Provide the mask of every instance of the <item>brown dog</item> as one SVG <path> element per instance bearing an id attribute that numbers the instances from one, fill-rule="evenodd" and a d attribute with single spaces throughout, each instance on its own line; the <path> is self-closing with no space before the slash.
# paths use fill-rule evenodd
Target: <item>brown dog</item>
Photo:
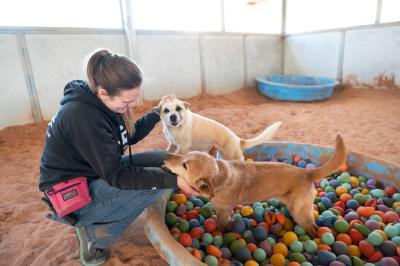
<path id="1" fill-rule="evenodd" d="M 211 202 L 217 213 L 218 219 L 218 229 L 223 231 L 233 207 L 240 203 L 260 201 L 275 198 L 285 204 L 296 222 L 301 226 L 306 229 L 309 234 L 315 235 L 316 225 L 313 216 L 313 207 L 314 195 L 313 182 L 322 178 L 338 170 L 341 165 L 346 162 L 346 153 L 344 143 L 339 134 L 336 138 L 336 151 L 332 158 L 321 167 L 313 169 L 306 169 L 279 162 L 258 162 L 248 163 L 236 160 L 217 160 L 206 153 L 193 151 L 184 156 L 173 154 L 167 154 L 164 165 L 171 171 L 185 178 L 192 187 L 200 191 L 205 196 L 210 197 Z"/>

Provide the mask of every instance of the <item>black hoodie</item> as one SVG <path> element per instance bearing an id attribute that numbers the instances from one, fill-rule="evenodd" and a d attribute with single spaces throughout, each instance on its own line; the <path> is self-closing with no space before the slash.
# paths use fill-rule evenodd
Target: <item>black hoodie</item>
<path id="1" fill-rule="evenodd" d="M 62 106 L 49 123 L 47 129 L 44 149 L 41 160 L 39 189 L 43 191 L 52 185 L 79 176 L 84 176 L 91 180 L 101 178 L 105 180 L 112 186 L 122 189 L 131 189 L 176 188 L 177 184 L 177 178 L 175 174 L 165 172 L 161 172 L 151 168 L 133 167 L 125 164 L 121 158 L 127 145 L 127 132 L 121 114 L 115 113 L 103 104 L 90 90 L 86 81 L 73 80 L 64 87 L 64 96 L 60 102 Z M 136 143 L 145 137 L 154 127 L 156 123 L 160 121 L 159 115 L 151 111 L 135 123 L 135 134 L 128 140 L 131 145 Z"/>

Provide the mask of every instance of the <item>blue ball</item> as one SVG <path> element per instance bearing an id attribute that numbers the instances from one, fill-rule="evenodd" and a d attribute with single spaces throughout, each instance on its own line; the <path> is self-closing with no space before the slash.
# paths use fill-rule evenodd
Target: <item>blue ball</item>
<path id="1" fill-rule="evenodd" d="M 204 205 L 203 201 L 195 197 L 191 198 L 190 200 L 193 204 L 195 207 L 202 207 Z"/>
<path id="2" fill-rule="evenodd" d="M 241 233 L 245 231 L 246 229 L 246 225 L 245 221 L 241 220 L 243 219 L 238 219 L 233 222 L 233 231 L 236 232 Z"/>
<path id="3" fill-rule="evenodd" d="M 222 257 L 226 259 L 230 259 L 232 257 L 232 253 L 230 249 L 226 247 L 223 247 L 220 249 L 222 253 Z"/>
<path id="4" fill-rule="evenodd" d="M 340 184 L 340 183 L 337 179 L 333 179 L 329 181 L 329 185 L 335 188 L 339 186 Z"/>
<path id="5" fill-rule="evenodd" d="M 333 227 L 333 226 L 337 219 L 337 217 L 334 217 L 330 216 L 328 217 L 324 217 L 323 220 L 323 226 L 328 227 Z"/>
<path id="6" fill-rule="evenodd" d="M 266 239 L 268 235 L 268 233 L 264 227 L 259 226 L 257 227 L 253 230 L 253 234 L 256 241 L 259 242 L 260 242 Z"/>
<path id="7" fill-rule="evenodd" d="M 360 205 L 358 201 L 354 199 L 351 199 L 347 201 L 346 204 L 346 208 L 349 209 L 356 210 Z"/>
<path id="8" fill-rule="evenodd" d="M 200 224 L 199 220 L 195 219 L 191 219 L 189 222 L 190 227 L 191 229 L 196 227 L 200 227 L 201 224 Z"/>
<path id="9" fill-rule="evenodd" d="M 257 213 L 254 213 L 253 216 L 254 219 L 259 223 L 264 221 L 264 216 Z"/>
<path id="10" fill-rule="evenodd" d="M 200 248 L 200 243 L 198 239 L 194 238 L 192 238 L 192 247 L 198 249 Z"/>
<path id="11" fill-rule="evenodd" d="M 353 189 L 349 191 L 349 193 L 352 197 L 353 196 L 358 193 L 360 193 L 360 190 L 356 189 Z"/>
<path id="12" fill-rule="evenodd" d="M 306 168 L 307 162 L 304 160 L 300 160 L 298 163 L 298 167 L 302 168 Z"/>
<path id="13" fill-rule="evenodd" d="M 336 255 L 333 253 L 326 250 L 322 250 L 317 253 L 318 260 L 318 264 L 325 266 L 325 265 L 328 266 L 331 262 L 336 260 Z"/>
<path id="14" fill-rule="evenodd" d="M 335 192 L 328 192 L 326 195 L 327 198 L 334 202 L 338 201 L 337 200 L 337 197 Z"/>
<path id="15" fill-rule="evenodd" d="M 332 207 L 332 204 L 330 199 L 326 197 L 321 197 L 321 201 L 326 208 L 328 209 Z"/>
<path id="16" fill-rule="evenodd" d="M 240 262 L 244 263 L 250 259 L 251 259 L 251 254 L 250 250 L 246 247 L 242 247 L 236 252 L 235 256 Z"/>
<path id="17" fill-rule="evenodd" d="M 336 260 L 343 263 L 347 266 L 352 266 L 352 263 L 350 257 L 347 255 L 339 255 Z"/>

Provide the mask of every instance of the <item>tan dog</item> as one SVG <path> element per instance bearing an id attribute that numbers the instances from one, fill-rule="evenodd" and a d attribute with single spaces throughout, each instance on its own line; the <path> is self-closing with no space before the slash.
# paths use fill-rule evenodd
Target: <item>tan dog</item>
<path id="1" fill-rule="evenodd" d="M 315 235 L 316 225 L 313 216 L 313 204 L 315 195 L 312 183 L 338 170 L 341 165 L 346 162 L 346 150 L 342 139 L 339 134 L 336 139 L 336 151 L 332 158 L 322 166 L 311 170 L 277 162 L 258 162 L 248 163 L 240 161 L 217 160 L 203 152 L 191 152 L 184 156 L 173 154 L 167 154 L 164 165 L 171 171 L 185 178 L 192 187 L 200 191 L 203 195 L 211 198 L 211 202 L 217 213 L 219 230 L 223 230 L 228 220 L 233 207 L 240 203 L 267 200 L 271 198 L 276 198 L 286 205 L 294 220 L 310 234 Z"/>
<path id="2" fill-rule="evenodd" d="M 227 127 L 216 121 L 192 112 L 189 108 L 189 104 L 176 98 L 173 94 L 164 96 L 154 110 L 159 113 L 163 124 L 163 131 L 165 136 L 169 143 L 167 150 L 176 154 L 184 155 L 191 151 L 208 151 L 215 147 L 220 152 L 224 159 L 231 160 L 244 160 L 243 150 L 263 143 L 270 139 L 275 132 L 279 129 L 281 122 L 277 122 L 266 129 L 257 137 L 250 139 L 241 139 Z"/>

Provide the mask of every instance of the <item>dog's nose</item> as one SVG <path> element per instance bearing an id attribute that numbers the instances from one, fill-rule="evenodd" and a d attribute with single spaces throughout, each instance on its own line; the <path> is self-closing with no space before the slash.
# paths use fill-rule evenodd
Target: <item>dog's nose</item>
<path id="1" fill-rule="evenodd" d="M 177 120 L 177 116 L 174 114 L 170 116 L 170 121 L 172 122 L 176 122 Z"/>

